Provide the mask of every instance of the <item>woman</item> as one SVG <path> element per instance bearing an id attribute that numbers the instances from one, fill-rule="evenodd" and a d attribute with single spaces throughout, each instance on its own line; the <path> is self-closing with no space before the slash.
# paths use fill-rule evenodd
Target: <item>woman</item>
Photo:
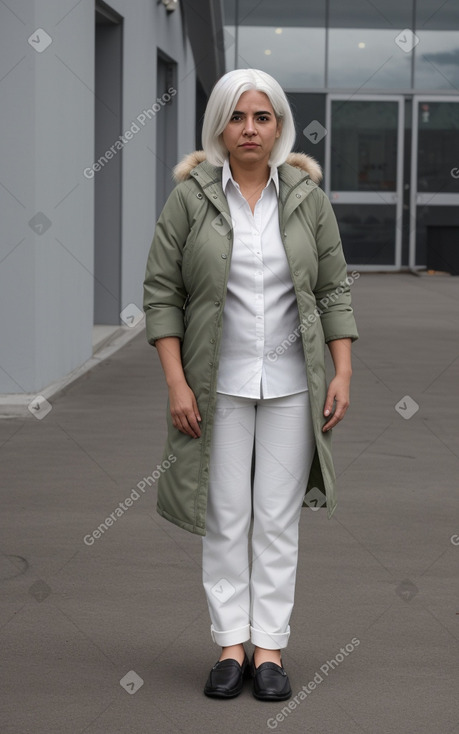
<path id="1" fill-rule="evenodd" d="M 325 504 L 330 518 L 336 506 L 330 430 L 342 419 L 348 407 L 351 370 L 351 342 L 357 338 L 343 253 L 336 221 L 328 199 L 317 185 L 321 177 L 320 166 L 308 156 L 290 153 L 295 137 L 293 118 L 283 90 L 273 78 L 261 71 L 249 69 L 229 72 L 218 81 L 209 98 L 203 125 L 203 151 L 186 157 L 174 170 L 178 183 L 159 217 L 147 265 L 144 303 L 148 341 L 157 347 L 169 391 L 167 465 L 158 485 L 158 513 L 175 524 L 203 537 L 203 579 L 211 620 L 211 638 L 223 649 L 218 661 L 211 670 L 203 693 L 226 699 L 240 694 L 245 674 L 252 672 L 254 697 L 263 700 L 286 700 L 292 691 L 280 656 L 289 639 L 298 552 L 298 528 L 301 506 Z M 336 374 L 326 389 L 323 343 L 328 342 Z M 254 652 L 250 666 L 243 642 L 252 641 Z"/>

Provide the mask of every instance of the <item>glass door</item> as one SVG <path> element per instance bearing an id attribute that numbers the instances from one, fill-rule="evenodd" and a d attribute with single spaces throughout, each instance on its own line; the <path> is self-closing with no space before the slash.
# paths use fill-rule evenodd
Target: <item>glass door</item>
<path id="1" fill-rule="evenodd" d="M 410 268 L 415 269 L 427 268 L 459 274 L 459 97 L 441 96 L 414 96 L 413 101 L 413 124 L 411 170 L 410 221 L 410 251 L 409 260 Z"/>
<path id="2" fill-rule="evenodd" d="M 404 100 L 403 96 L 341 95 L 331 94 L 327 100 L 326 173 L 326 191 L 332 203 L 339 223 L 346 260 L 350 266 L 363 270 L 395 270 L 401 267 L 402 218 L 403 206 L 403 162 Z"/>

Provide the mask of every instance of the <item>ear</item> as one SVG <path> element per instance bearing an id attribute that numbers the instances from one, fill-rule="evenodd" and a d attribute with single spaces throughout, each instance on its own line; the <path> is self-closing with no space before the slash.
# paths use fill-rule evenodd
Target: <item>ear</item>
<path id="1" fill-rule="evenodd" d="M 279 121 L 277 123 L 277 128 L 275 137 L 278 138 L 280 137 L 282 129 L 282 123 L 283 122 Z"/>

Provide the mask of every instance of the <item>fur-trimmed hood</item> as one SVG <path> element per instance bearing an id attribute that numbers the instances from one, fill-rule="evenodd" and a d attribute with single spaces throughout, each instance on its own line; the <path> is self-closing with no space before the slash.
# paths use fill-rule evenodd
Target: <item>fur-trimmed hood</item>
<path id="1" fill-rule="evenodd" d="M 287 164 L 303 171 L 308 174 L 314 183 L 319 184 L 322 179 L 322 169 L 318 162 L 312 157 L 306 154 L 300 153 L 290 153 L 286 161 Z M 175 167 L 173 171 L 173 175 L 176 182 L 181 182 L 190 178 L 191 171 L 198 165 L 206 160 L 205 151 L 198 150 L 186 155 Z"/>

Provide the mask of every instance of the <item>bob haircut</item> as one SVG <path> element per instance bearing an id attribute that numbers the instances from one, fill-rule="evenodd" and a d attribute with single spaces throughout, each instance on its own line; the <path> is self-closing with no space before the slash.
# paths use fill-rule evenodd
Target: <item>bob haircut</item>
<path id="1" fill-rule="evenodd" d="M 260 70 L 252 69 L 237 69 L 227 73 L 218 80 L 212 91 L 207 104 L 204 117 L 202 133 L 202 143 L 207 159 L 213 165 L 222 166 L 229 154 L 222 140 L 222 133 L 229 122 L 238 100 L 243 93 L 250 90 L 255 90 L 266 94 L 273 108 L 276 119 L 281 126 L 281 132 L 272 149 L 269 164 L 276 167 L 285 162 L 294 144 L 296 136 L 295 127 L 291 110 L 285 94 L 281 86 L 272 76 Z"/>

